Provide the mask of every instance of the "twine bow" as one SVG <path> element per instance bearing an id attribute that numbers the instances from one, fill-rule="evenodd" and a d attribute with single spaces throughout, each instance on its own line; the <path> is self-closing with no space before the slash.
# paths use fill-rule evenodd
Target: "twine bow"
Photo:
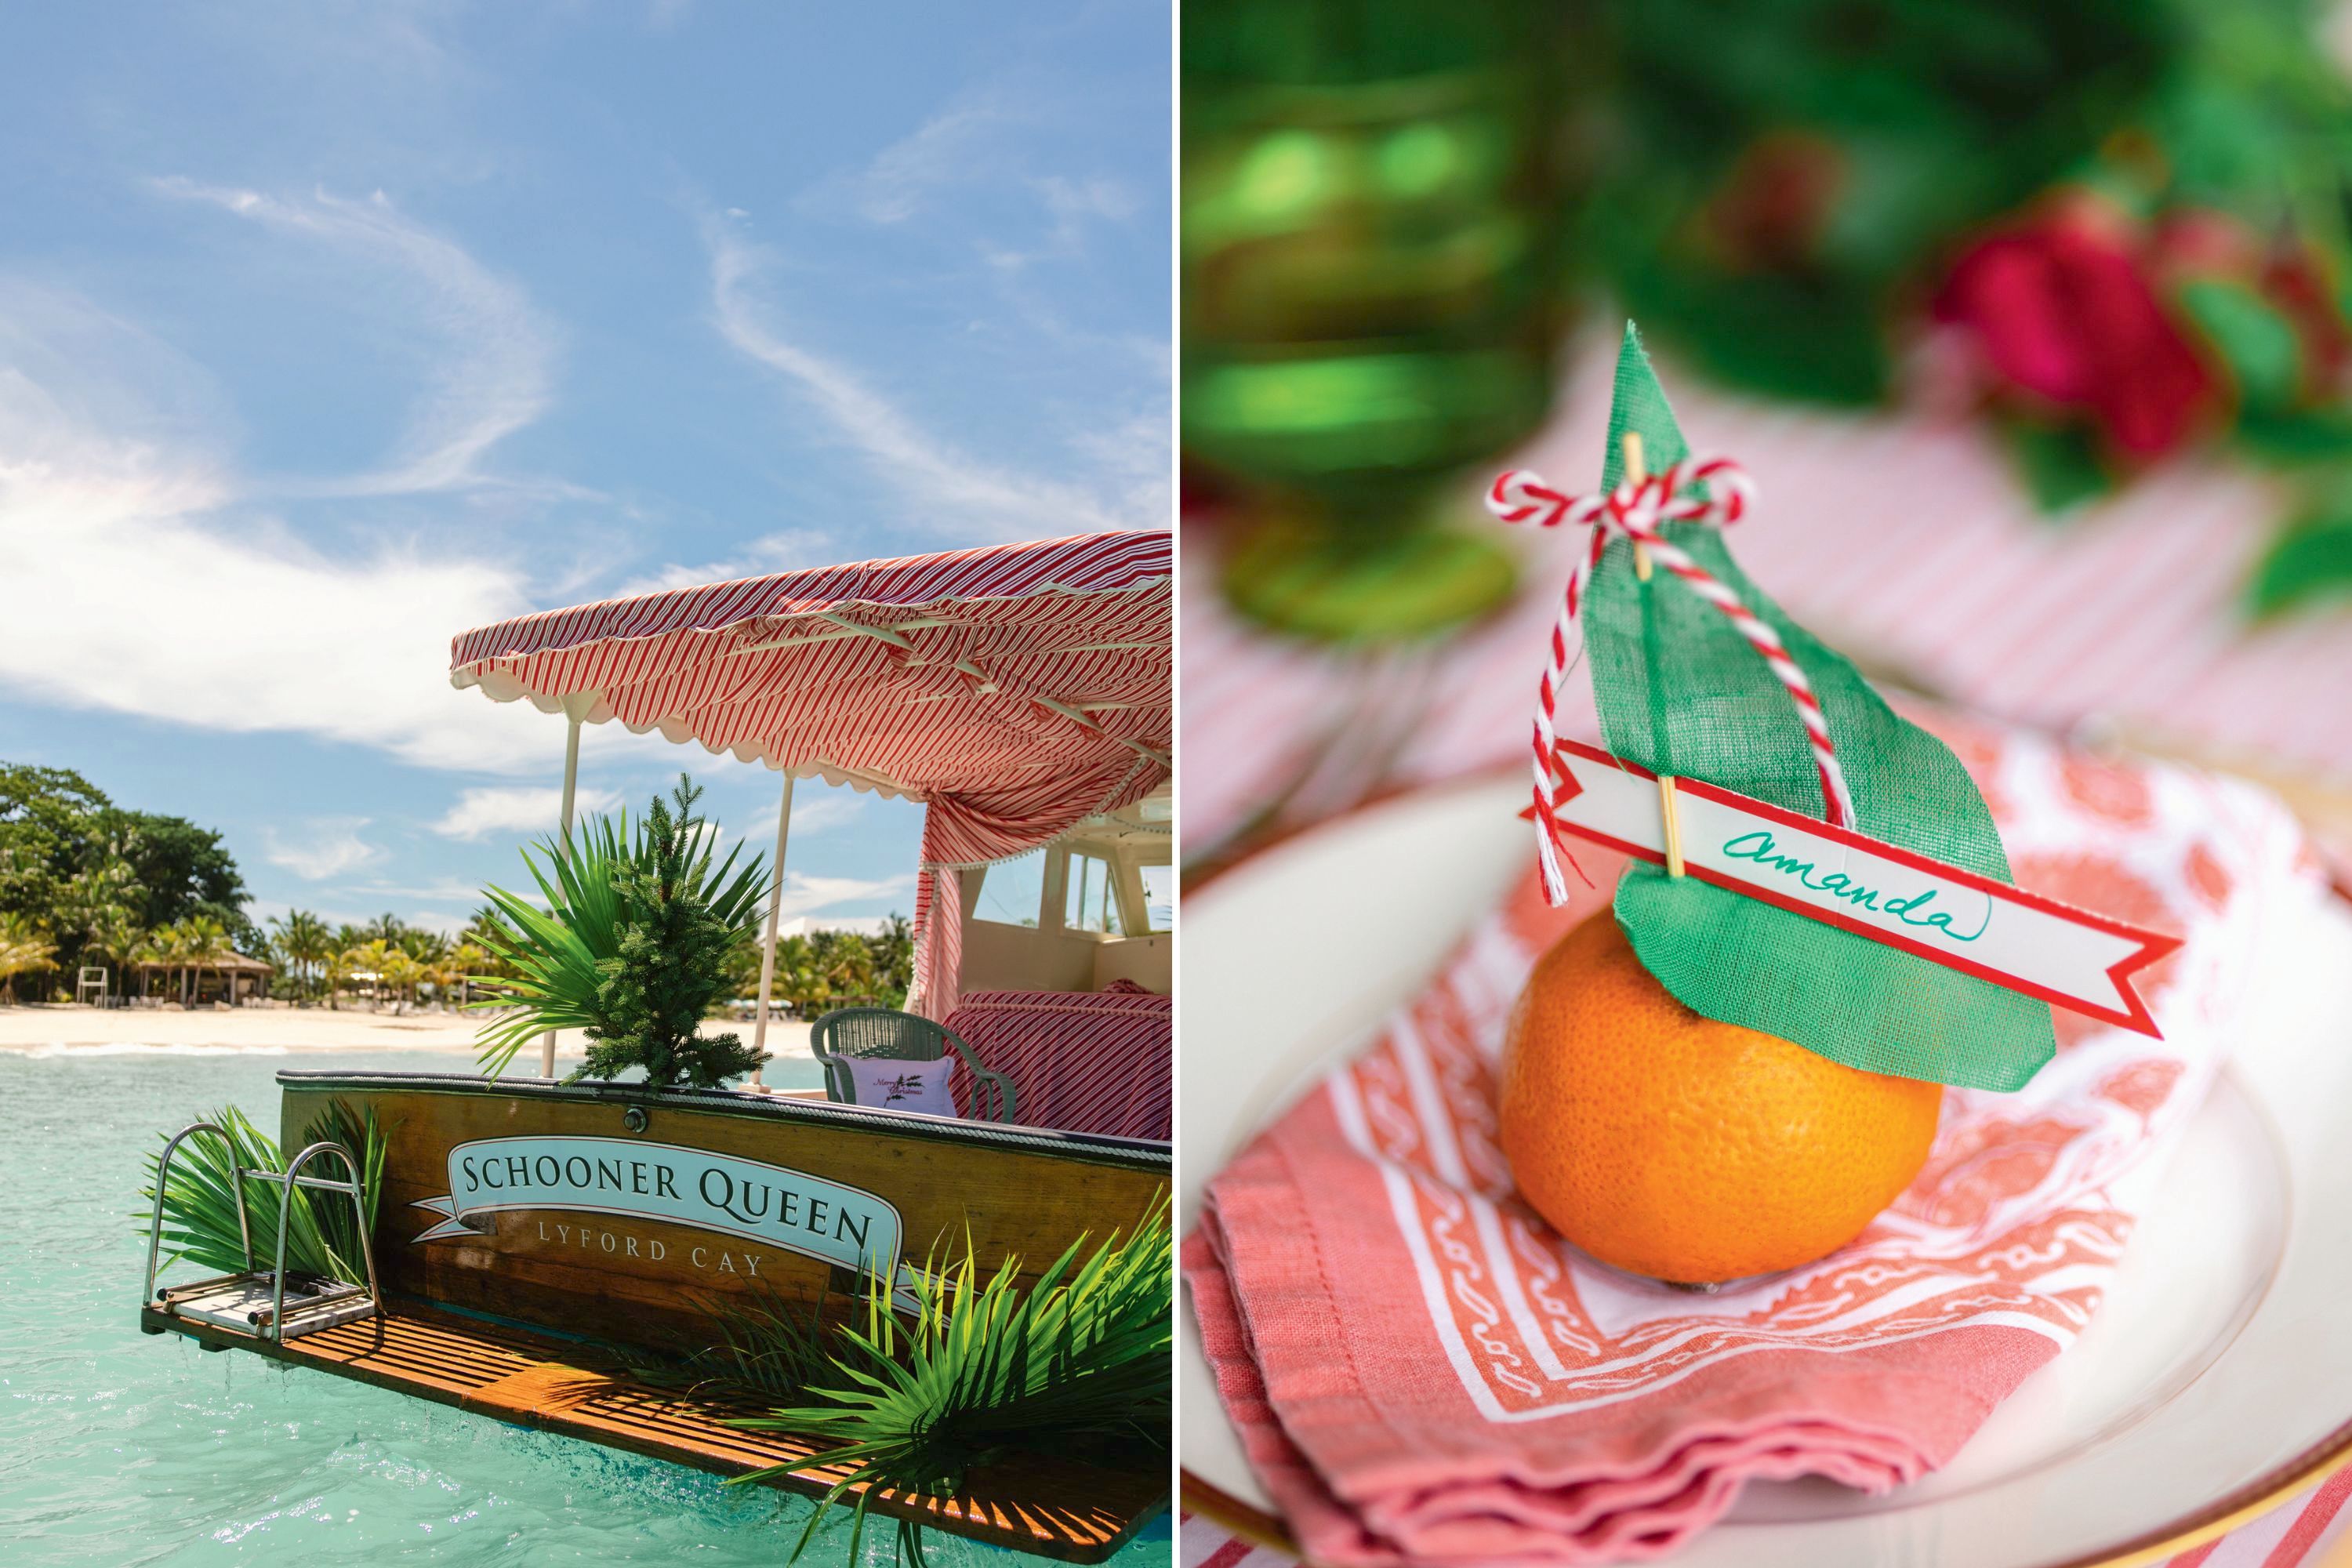
<path id="1" fill-rule="evenodd" d="M 1573 524 L 1590 527 L 1589 547 L 1576 559 L 1553 629 L 1534 721 L 1534 816 L 1538 824 L 1539 856 L 1549 902 L 1559 907 L 1569 896 L 1559 861 L 1557 805 L 1570 782 L 1558 754 L 1555 718 L 1558 693 L 1581 648 L 1580 612 L 1591 573 L 1598 567 L 1612 533 L 1622 533 L 1724 615 L 1760 656 L 1786 690 L 1807 735 L 1821 776 L 1827 822 L 1852 826 L 1856 816 L 1821 707 L 1802 669 L 1789 654 L 1778 632 L 1749 611 L 1736 594 L 1658 531 L 1666 521 L 1728 526 L 1741 520 L 1754 497 L 1752 480 L 1736 463 L 1717 458 L 1679 462 L 1656 474 L 1643 475 L 1635 463 L 1630 477 L 1611 491 L 1575 498 L 1550 487 L 1530 470 L 1508 470 L 1496 479 L 1486 501 L 1499 521 L 1549 528 Z"/>

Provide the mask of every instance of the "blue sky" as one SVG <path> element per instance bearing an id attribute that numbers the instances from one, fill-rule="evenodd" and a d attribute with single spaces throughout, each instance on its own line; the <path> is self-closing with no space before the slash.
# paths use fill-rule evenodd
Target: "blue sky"
<path id="1" fill-rule="evenodd" d="M 449 637 L 486 620 L 645 588 L 971 543 L 1166 521 L 1169 499 L 1170 21 L 1165 3 L 740 5 L 644 4 L 13 6 L 0 16 L 0 758 L 77 768 L 123 805 L 184 815 L 226 832 L 264 917 L 298 904 L 336 918 L 462 921 L 480 883 L 519 876 L 515 845 L 552 824 L 562 721 L 446 685 Z M 856 915 L 910 910 L 919 808 L 803 783 L 785 910 Z M 688 764 L 723 822 L 761 840 L 772 831 L 775 774 L 604 725 L 583 745 L 583 794 L 634 804 Z"/>

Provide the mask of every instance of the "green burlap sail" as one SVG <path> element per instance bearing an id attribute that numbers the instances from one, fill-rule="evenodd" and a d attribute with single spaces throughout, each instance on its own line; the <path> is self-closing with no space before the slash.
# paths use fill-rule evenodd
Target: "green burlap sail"
<path id="1" fill-rule="evenodd" d="M 1614 910 L 1638 957 L 1672 994 L 1702 1015 L 1777 1035 L 1853 1068 L 1968 1087 L 2015 1090 L 2055 1053 L 2050 1005 L 1750 898 L 1637 862 L 1622 878 Z M 1818 817 L 1823 811 L 1820 776 L 1788 694 L 1730 622 L 1664 570 L 1638 580 L 1628 540 L 1613 539 L 1592 578 L 1583 614 L 1587 654 L 1607 748 L 1657 772 L 1698 779 Z M 1852 665 L 1799 626 L 1738 570 L 1717 526 L 1669 522 L 1664 531 L 1778 631 L 1816 691 L 1855 805 L 1860 832 L 2007 882 L 2013 880 L 1987 805 L 1958 760 L 1940 741 L 1895 715 Z M 1670 406 L 1629 323 L 1617 368 L 1603 482 L 1612 489 L 1622 479 L 1623 434 L 1638 433 L 1654 473 L 1689 454 Z"/>

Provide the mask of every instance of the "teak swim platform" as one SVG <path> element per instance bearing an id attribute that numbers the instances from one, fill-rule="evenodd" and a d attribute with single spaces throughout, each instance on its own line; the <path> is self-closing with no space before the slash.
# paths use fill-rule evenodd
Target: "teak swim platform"
<path id="1" fill-rule="evenodd" d="M 785 1463 L 804 1466 L 773 1486 L 820 1496 L 839 1479 L 814 1446 L 782 1434 L 743 1431 L 722 1425 L 730 1417 L 758 1415 L 759 1407 L 654 1388 L 589 1348 L 426 1308 L 400 1305 L 378 1319 L 340 1325 L 281 1344 L 145 1309 L 142 1327 L 183 1333 L 213 1350 L 247 1349 L 293 1366 L 327 1372 L 503 1420 L 728 1476 Z M 879 1493 L 871 1510 L 1037 1555 L 1080 1563 L 1100 1562 L 1163 1508 L 1166 1476 L 1106 1469 L 1076 1459 L 1041 1456 L 1010 1474 L 1003 1468 L 976 1473 L 963 1496 L 946 1500 Z"/>
<path id="2" fill-rule="evenodd" d="M 793 1465 L 770 1485 L 820 1496 L 839 1479 L 818 1442 L 724 1425 L 763 1409 L 738 1396 L 670 1386 L 639 1369 L 709 1346 L 712 1308 L 755 1300 L 855 1299 L 866 1277 L 969 1236 L 983 1270 L 1013 1255 L 1034 1275 L 1083 1235 L 1098 1240 L 1169 1202 L 1168 1144 L 870 1110 L 777 1095 L 487 1079 L 465 1075 L 283 1071 L 282 1128 L 289 1143 L 337 1103 L 383 1124 L 386 1149 L 373 1235 L 380 1311 L 278 1337 L 225 1312 L 183 1316 L 183 1291 L 142 1303 L 141 1327 L 361 1381 L 499 1419 L 724 1475 Z M 1040 1556 L 1100 1562 L 1167 1505 L 1166 1462 L 1118 1467 L 1064 1454 L 1035 1454 L 977 1469 L 955 1499 L 876 1493 L 869 1510 Z"/>

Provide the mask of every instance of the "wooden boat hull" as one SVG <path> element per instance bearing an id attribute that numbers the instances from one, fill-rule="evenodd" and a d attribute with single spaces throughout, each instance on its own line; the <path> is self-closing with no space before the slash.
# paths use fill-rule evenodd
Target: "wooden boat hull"
<path id="1" fill-rule="evenodd" d="M 385 1291 L 650 1350 L 695 1352 L 713 1343 L 712 1311 L 763 1297 L 851 1307 L 864 1293 L 856 1260 L 884 1249 L 892 1212 L 898 1230 L 892 1263 L 962 1251 L 967 1233 L 984 1269 L 1013 1256 L 1034 1276 L 1082 1237 L 1099 1242 L 1170 1201 L 1167 1145 L 930 1118 L 732 1091 L 649 1091 L 626 1086 L 496 1082 L 464 1075 L 280 1073 L 288 1141 L 323 1121 L 331 1100 L 378 1115 L 389 1148 L 376 1214 L 377 1266 Z"/>

